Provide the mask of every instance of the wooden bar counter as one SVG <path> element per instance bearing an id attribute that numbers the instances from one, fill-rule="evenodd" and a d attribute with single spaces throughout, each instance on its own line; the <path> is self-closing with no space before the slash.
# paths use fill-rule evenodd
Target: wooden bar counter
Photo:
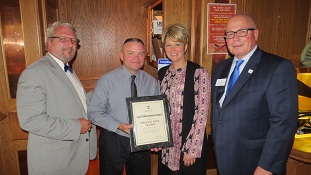
<path id="1" fill-rule="evenodd" d="M 311 134 L 304 134 L 302 135 L 296 135 L 292 150 L 290 156 L 289 161 L 288 159 L 287 171 L 286 175 L 310 175 L 311 173 Z"/>

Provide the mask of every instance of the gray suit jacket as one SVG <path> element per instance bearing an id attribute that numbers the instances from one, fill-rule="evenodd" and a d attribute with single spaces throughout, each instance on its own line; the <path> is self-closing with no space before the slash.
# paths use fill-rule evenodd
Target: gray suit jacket
<path id="1" fill-rule="evenodd" d="M 96 129 L 94 125 L 91 132 L 80 134 L 81 125 L 78 118 L 88 118 L 79 97 L 71 82 L 64 72 L 50 55 L 46 54 L 45 56 L 26 68 L 21 75 L 18 83 L 17 96 L 17 112 L 21 128 L 29 132 L 27 153 L 28 159 L 28 170 L 30 175 L 38 174 L 39 175 L 56 175 L 78 175 L 86 173 L 90 159 L 94 159 L 96 155 Z"/>

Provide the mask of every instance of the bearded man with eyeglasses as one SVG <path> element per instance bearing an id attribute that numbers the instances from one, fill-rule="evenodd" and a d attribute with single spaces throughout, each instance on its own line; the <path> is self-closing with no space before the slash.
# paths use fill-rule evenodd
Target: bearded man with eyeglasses
<path id="1" fill-rule="evenodd" d="M 28 170 L 28 174 L 33 175 L 82 175 L 86 174 L 88 168 L 89 160 L 95 158 L 96 154 L 96 131 L 91 122 L 87 117 L 87 105 L 88 101 L 83 87 L 77 76 L 69 63 L 76 54 L 79 41 L 76 36 L 76 32 L 73 26 L 69 23 L 55 22 L 47 30 L 46 35 L 46 41 L 47 51 L 46 55 L 26 68 L 21 75 L 19 79 L 17 93 L 17 109 L 18 117 L 21 128 L 29 133 L 27 149 Z"/>

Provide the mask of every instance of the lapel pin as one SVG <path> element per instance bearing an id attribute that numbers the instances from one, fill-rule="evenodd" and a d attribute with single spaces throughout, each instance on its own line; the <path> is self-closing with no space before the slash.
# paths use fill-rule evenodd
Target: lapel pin
<path id="1" fill-rule="evenodd" d="M 252 74 L 253 72 L 252 68 L 251 70 L 250 68 L 248 71 L 249 74 Z"/>

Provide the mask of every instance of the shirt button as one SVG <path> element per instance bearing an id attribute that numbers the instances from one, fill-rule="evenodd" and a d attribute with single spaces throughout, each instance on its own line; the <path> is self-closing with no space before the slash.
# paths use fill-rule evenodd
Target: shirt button
<path id="1" fill-rule="evenodd" d="M 87 142 L 90 140 L 87 138 L 86 141 Z"/>
<path id="2" fill-rule="evenodd" d="M 223 123 L 222 122 L 222 120 L 219 120 L 219 124 Z"/>

